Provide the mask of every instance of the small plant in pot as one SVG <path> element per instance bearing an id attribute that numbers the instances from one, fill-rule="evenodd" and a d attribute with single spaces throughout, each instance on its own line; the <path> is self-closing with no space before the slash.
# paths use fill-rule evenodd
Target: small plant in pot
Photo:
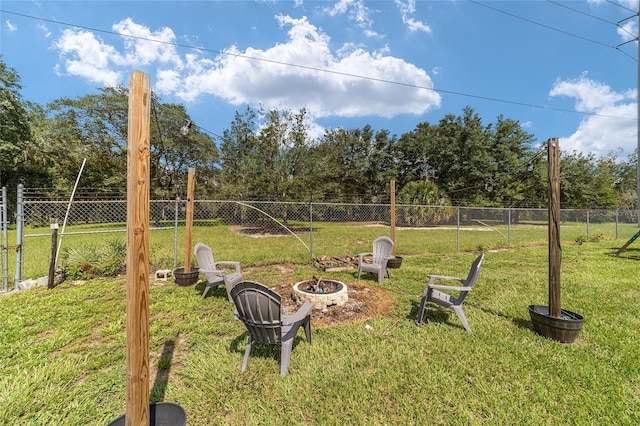
<path id="1" fill-rule="evenodd" d="M 560 191 L 559 176 L 559 148 L 557 137 L 547 140 L 547 147 L 549 167 L 549 229 L 548 233 L 549 239 L 549 305 L 529 305 L 529 312 L 535 331 L 541 335 L 563 343 L 571 343 L 576 339 L 582 327 L 584 318 L 578 314 L 561 308 L 560 301 L 560 276 L 561 252 L 559 231 L 560 227 L 560 202 L 559 195 Z"/>

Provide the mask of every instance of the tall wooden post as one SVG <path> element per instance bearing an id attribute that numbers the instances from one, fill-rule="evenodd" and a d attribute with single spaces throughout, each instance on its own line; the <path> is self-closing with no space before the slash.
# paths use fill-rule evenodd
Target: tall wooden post
<path id="1" fill-rule="evenodd" d="M 391 228 L 391 238 L 394 244 L 392 251 L 392 254 L 395 255 L 396 251 L 396 240 L 395 236 L 396 220 L 395 192 L 395 180 L 391 180 L 390 186 L 391 196 L 391 210 L 390 214 Z"/>
<path id="2" fill-rule="evenodd" d="M 127 378 L 126 397 L 127 404 L 125 418 L 126 425 L 130 426 L 149 425 L 150 419 L 149 404 L 149 257 L 150 139 L 150 108 L 151 100 L 150 77 L 140 71 L 136 71 L 130 76 L 129 99 L 127 168 L 127 264 L 126 269 L 127 281 L 126 326 L 127 340 L 126 363 Z"/>
<path id="3" fill-rule="evenodd" d="M 48 277 L 48 289 L 54 289 L 55 273 L 55 269 L 57 254 L 58 228 L 58 219 L 54 217 L 51 221 L 50 228 L 52 233 L 51 242 L 51 253 L 49 266 Z"/>
<path id="4" fill-rule="evenodd" d="M 194 205 L 194 198 L 195 180 L 194 182 L 195 168 L 188 168 L 187 196 L 186 215 L 185 244 L 184 263 L 184 272 L 189 273 L 191 269 L 191 256 L 192 234 L 193 213 Z"/>
<path id="5" fill-rule="evenodd" d="M 561 282 L 560 283 L 561 261 L 560 228 L 560 191 L 559 142 L 557 138 L 552 138 L 547 141 L 549 186 L 548 190 L 549 206 L 548 238 L 549 252 L 549 315 L 556 318 L 560 318 L 561 314 L 560 292 Z"/>

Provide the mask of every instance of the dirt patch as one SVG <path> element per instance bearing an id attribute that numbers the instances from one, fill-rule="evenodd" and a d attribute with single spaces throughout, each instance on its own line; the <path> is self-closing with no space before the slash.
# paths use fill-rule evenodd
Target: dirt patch
<path id="1" fill-rule="evenodd" d="M 314 309 L 312 313 L 312 326 L 317 327 L 332 327 L 363 322 L 367 320 L 387 316 L 394 307 L 394 298 L 383 289 L 359 282 L 343 282 L 347 286 L 349 298 L 344 306 L 330 306 L 323 310 Z M 287 313 L 293 313 L 303 304 L 292 299 L 294 282 L 275 285 L 274 290 L 282 296 L 283 309 Z"/>
<path id="2" fill-rule="evenodd" d="M 257 224 L 246 226 L 233 226 L 231 231 L 241 234 L 255 237 L 276 236 L 280 236 L 291 235 L 291 233 L 309 233 L 309 227 L 300 227 L 290 226 L 284 227 L 274 223 L 270 223 L 268 224 Z"/>

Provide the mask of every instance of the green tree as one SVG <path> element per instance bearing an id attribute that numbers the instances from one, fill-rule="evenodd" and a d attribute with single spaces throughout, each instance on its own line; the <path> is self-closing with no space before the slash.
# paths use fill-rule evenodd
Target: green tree
<path id="1" fill-rule="evenodd" d="M 48 119 L 39 125 L 39 134 L 57 154 L 54 162 L 49 163 L 49 171 L 55 187 L 61 189 L 68 188 L 73 184 L 83 160 L 87 159 L 82 178 L 82 186 L 96 190 L 101 188 L 126 187 L 127 169 L 128 123 L 128 89 L 121 87 L 99 89 L 99 94 L 89 95 L 77 99 L 63 98 L 49 103 L 46 113 Z M 206 183 L 215 173 L 218 156 L 217 148 L 211 137 L 199 131 L 197 126 L 192 126 L 189 134 L 183 136 L 180 131 L 189 119 L 182 105 L 162 104 L 158 98 L 152 94 L 152 102 L 150 126 L 151 137 L 150 144 L 151 155 L 150 160 L 153 193 L 157 196 L 170 196 L 176 189 L 185 187 L 187 167 L 195 167 L 200 178 Z"/>
<path id="2" fill-rule="evenodd" d="M 525 199 L 521 194 L 533 179 L 529 175 L 522 173 L 522 167 L 532 155 L 533 136 L 524 131 L 518 122 L 499 116 L 496 124 L 483 125 L 481 118 L 469 107 L 465 107 L 462 116 L 447 115 L 436 125 L 421 123 L 409 134 L 402 135 L 394 149 L 394 155 L 398 162 L 398 175 L 402 186 L 416 180 L 435 179 L 442 191 L 457 203 L 472 205 L 509 205 Z"/>
<path id="3" fill-rule="evenodd" d="M 20 83 L 20 77 L 15 70 L 7 66 L 0 56 L 0 187 L 5 186 L 12 195 L 15 191 L 9 191 L 19 183 L 29 184 L 30 158 L 25 154 L 33 139 L 27 109 L 19 91 L 23 88 Z"/>
<path id="4" fill-rule="evenodd" d="M 598 158 L 592 153 L 584 154 L 580 152 L 574 151 L 570 153 L 562 152 L 560 162 L 561 205 L 565 208 L 614 208 L 618 206 L 618 201 L 615 190 L 616 177 L 615 172 L 617 168 L 615 158 L 611 156 Z"/>
<path id="5" fill-rule="evenodd" d="M 398 195 L 399 211 L 398 218 L 401 224 L 413 226 L 424 226 L 438 224 L 449 220 L 455 213 L 453 209 L 449 208 L 450 202 L 434 182 L 425 180 L 421 181 L 413 181 L 407 184 Z"/>

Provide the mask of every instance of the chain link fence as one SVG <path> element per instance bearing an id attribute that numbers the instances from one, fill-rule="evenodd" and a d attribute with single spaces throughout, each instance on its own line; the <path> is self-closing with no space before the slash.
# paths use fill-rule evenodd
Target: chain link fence
<path id="1" fill-rule="evenodd" d="M 461 250 L 481 250 L 544 242 L 547 237 L 547 209 L 495 208 L 452 206 L 396 205 L 393 213 L 390 204 L 376 204 L 216 200 L 195 200 L 193 214 L 194 241 L 209 241 L 224 248 L 223 253 L 227 252 L 241 258 L 243 254 L 241 238 L 252 237 L 251 246 L 260 246 L 259 262 L 265 263 L 271 258 L 280 261 L 305 261 L 319 255 L 340 255 L 339 251 L 370 251 L 370 244 L 375 237 L 395 232 L 397 254 L 409 255 L 428 252 L 441 252 Z M 50 257 L 48 239 L 52 236 L 49 227 L 54 217 L 62 226 L 59 234 L 63 260 L 92 244 L 109 244 L 115 253 L 120 253 L 126 246 L 127 198 L 109 199 L 103 194 L 67 201 L 25 189 L 21 213 L 24 232 L 18 245 L 23 246 L 21 262 L 27 278 L 46 274 Z M 181 243 L 184 239 L 186 202 L 177 197 L 172 200 L 151 200 L 150 208 L 152 267 L 174 269 L 187 257 Z M 637 223 L 636 211 L 574 209 L 561 211 L 562 239 L 570 241 L 587 241 L 599 238 L 628 238 Z M 281 257 L 283 244 L 298 246 L 297 258 Z M 3 282 L 9 274 L 3 262 Z M 221 228 L 230 236 L 222 238 Z M 6 239 L 3 243 L 3 256 L 7 246 Z M 89 249 L 85 256 L 89 258 L 93 255 Z"/>

